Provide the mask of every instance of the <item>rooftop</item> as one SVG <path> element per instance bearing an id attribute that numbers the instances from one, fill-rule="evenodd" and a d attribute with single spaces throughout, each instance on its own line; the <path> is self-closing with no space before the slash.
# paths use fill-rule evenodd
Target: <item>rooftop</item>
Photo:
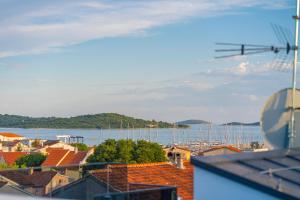
<path id="1" fill-rule="evenodd" d="M 47 185 L 57 173 L 58 172 L 52 171 L 34 171 L 31 175 L 30 173 L 24 170 L 2 170 L 4 171 L 0 171 L 0 175 L 18 184 L 23 186 L 38 187 L 43 187 Z"/>
<path id="2" fill-rule="evenodd" d="M 13 133 L 7 132 L 0 132 L 0 135 L 6 137 L 23 137 L 23 136 Z"/>
<path id="3" fill-rule="evenodd" d="M 1 152 L 0 150 L 0 157 L 4 157 L 3 158 L 6 164 L 11 165 L 13 165 L 18 158 L 21 158 L 19 157 L 29 154 L 26 152 Z"/>
<path id="4" fill-rule="evenodd" d="M 288 150 L 286 149 L 263 152 L 256 152 L 237 154 L 232 154 L 220 156 L 211 156 L 207 157 L 199 156 L 192 158 L 192 163 L 198 167 L 204 169 L 248 186 L 261 191 L 283 199 L 300 199 L 300 148 Z"/>
<path id="5" fill-rule="evenodd" d="M 42 164 L 42 166 L 49 166 L 47 167 L 56 166 L 63 166 L 74 165 L 78 165 L 84 160 L 88 153 L 88 152 L 79 151 L 77 152 L 64 149 L 60 148 L 47 148 L 46 150 L 47 154 L 47 158 L 46 159 Z"/>
<path id="6" fill-rule="evenodd" d="M 193 199 L 193 166 L 188 162 L 184 162 L 185 169 L 179 169 L 174 165 L 165 161 L 160 163 L 136 164 L 116 164 L 110 165 L 110 173 L 109 177 L 110 185 L 114 188 L 118 190 L 125 191 L 136 189 L 136 187 L 141 187 L 142 183 L 146 188 L 157 186 L 176 186 L 179 196 L 181 196 L 185 199 L 189 200 Z M 102 170 L 96 170 L 91 174 L 102 181 L 107 182 L 107 168 Z"/>
<path id="7" fill-rule="evenodd" d="M 13 147 L 21 142 L 19 140 L 15 140 L 13 141 L 2 141 L 2 145 L 8 147 Z"/>
<path id="8" fill-rule="evenodd" d="M 60 143 L 60 140 L 48 140 L 44 142 L 43 145 L 44 146 L 50 146 L 55 144 Z"/>
<path id="9" fill-rule="evenodd" d="M 228 145 L 224 146 L 215 146 L 209 149 L 203 151 L 199 154 L 210 152 L 221 149 L 227 149 L 233 152 L 237 152 L 237 153 L 241 152 L 241 150 L 235 147 Z"/>

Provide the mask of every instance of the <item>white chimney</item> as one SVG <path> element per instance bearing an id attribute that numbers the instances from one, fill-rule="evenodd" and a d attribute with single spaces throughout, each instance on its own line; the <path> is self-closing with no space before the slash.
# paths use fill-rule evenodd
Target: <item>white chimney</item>
<path id="1" fill-rule="evenodd" d="M 182 156 L 180 153 L 176 153 L 176 164 L 177 168 L 182 169 L 184 169 L 183 161 Z"/>

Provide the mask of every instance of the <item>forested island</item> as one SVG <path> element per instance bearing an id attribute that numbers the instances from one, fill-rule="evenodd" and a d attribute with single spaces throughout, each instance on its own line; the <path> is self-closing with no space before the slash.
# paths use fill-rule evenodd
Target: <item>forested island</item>
<path id="1" fill-rule="evenodd" d="M 102 113 L 100 114 L 88 115 L 84 115 L 72 117 L 65 118 L 59 117 L 33 117 L 14 115 L 10 115 L 6 114 L 2 115 L 0 113 L 0 127 L 7 128 L 43 128 L 66 129 L 113 129 L 142 128 L 171 128 L 175 126 L 171 123 L 165 122 L 152 120 L 148 120 L 138 119 L 131 117 L 114 113 Z M 187 128 L 187 125 L 176 125 L 176 127 L 181 128 Z"/>
<path id="2" fill-rule="evenodd" d="M 260 126 L 260 122 L 249 123 L 235 122 L 232 122 L 228 123 L 222 124 L 223 126 L 227 125 L 232 126 Z"/>
<path id="3" fill-rule="evenodd" d="M 210 124 L 210 122 L 202 120 L 193 119 L 189 119 L 191 120 L 180 121 L 175 124 L 181 125 L 185 125 L 200 124 Z"/>

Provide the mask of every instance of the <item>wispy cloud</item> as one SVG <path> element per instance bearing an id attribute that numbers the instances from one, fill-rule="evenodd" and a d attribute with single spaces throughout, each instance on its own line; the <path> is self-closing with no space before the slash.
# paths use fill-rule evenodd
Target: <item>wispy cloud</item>
<path id="1" fill-rule="evenodd" d="M 194 16 L 201 17 L 210 17 L 218 15 L 223 15 L 234 10 L 235 8 L 252 7 L 257 6 L 268 9 L 285 7 L 286 3 L 279 0 L 267 0 L 263 1 L 259 0 L 188 0 L 184 1 L 178 0 L 144 0 L 136 1 L 132 0 L 124 1 L 65 1 L 50 1 L 41 3 L 34 5 L 15 8 L 14 5 L 6 4 L 0 6 L 0 12 L 7 14 L 1 15 L 0 26 L 6 28 L 0 29 L 0 58 L 19 55 L 30 54 L 37 54 L 55 50 L 69 45 L 81 43 L 89 40 L 110 37 L 139 35 L 152 28 L 184 20 Z M 10 12 L 6 11 L 10 8 Z"/>

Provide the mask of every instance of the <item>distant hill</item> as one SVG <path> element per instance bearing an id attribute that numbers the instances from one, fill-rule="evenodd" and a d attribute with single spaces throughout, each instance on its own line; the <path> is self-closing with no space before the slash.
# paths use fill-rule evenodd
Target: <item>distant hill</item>
<path id="1" fill-rule="evenodd" d="M 235 122 L 231 122 L 229 123 L 221 124 L 224 125 L 239 126 L 260 126 L 260 122 L 249 123 Z"/>
<path id="2" fill-rule="evenodd" d="M 209 124 L 211 123 L 203 120 L 190 119 L 190 120 L 181 121 L 176 123 L 176 124 L 181 125 L 185 125 L 200 124 Z"/>
<path id="3" fill-rule="evenodd" d="M 0 127 L 11 128 L 46 128 L 69 129 L 94 129 L 99 128 L 106 129 L 110 128 L 114 129 L 125 128 L 144 128 L 148 127 L 169 128 L 174 127 L 174 125 L 170 123 L 159 121 L 138 119 L 131 117 L 114 113 L 104 113 L 100 114 L 90 115 L 85 115 L 66 118 L 54 117 L 43 117 L 37 118 L 24 116 L 14 115 L 0 115 Z M 185 128 L 189 126 L 180 125 L 181 128 Z"/>

